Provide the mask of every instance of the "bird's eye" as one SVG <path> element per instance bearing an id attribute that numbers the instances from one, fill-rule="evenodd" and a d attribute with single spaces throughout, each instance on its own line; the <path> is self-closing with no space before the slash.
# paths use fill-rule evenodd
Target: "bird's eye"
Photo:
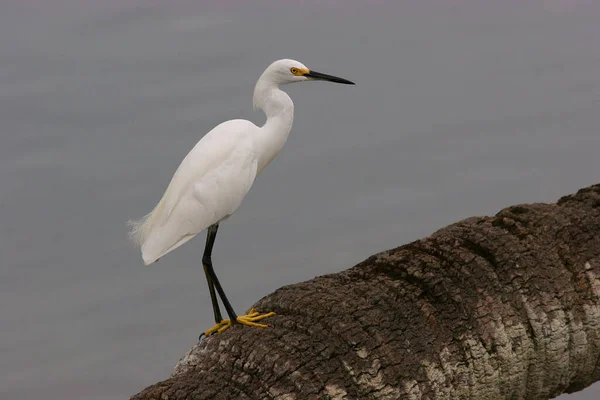
<path id="1" fill-rule="evenodd" d="M 294 67 L 293 66 L 290 70 L 290 72 L 294 75 L 299 75 L 299 71 L 300 72 L 298 68 Z"/>

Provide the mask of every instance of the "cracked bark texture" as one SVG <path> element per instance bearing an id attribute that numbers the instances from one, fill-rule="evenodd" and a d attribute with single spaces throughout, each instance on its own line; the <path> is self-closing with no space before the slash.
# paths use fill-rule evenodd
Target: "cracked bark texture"
<path id="1" fill-rule="evenodd" d="M 264 330 L 235 326 L 223 334 L 211 337 L 196 345 L 182 359 L 169 379 L 149 387 L 131 399 L 151 399 L 436 399 L 550 399 L 562 393 L 578 391 L 600 379 L 600 185 L 594 185 L 562 198 L 556 204 L 534 204 L 509 207 L 492 217 L 473 217 L 446 227 L 423 239 L 375 255 L 349 270 L 281 288 L 256 303 L 258 309 L 278 313 L 268 321 L 272 328 Z"/>

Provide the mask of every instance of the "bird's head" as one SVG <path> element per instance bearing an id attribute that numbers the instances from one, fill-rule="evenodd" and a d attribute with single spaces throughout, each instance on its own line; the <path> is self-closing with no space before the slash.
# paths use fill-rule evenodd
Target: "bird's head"
<path id="1" fill-rule="evenodd" d="M 354 83 L 345 79 L 317 72 L 311 70 L 301 63 L 297 61 L 289 59 L 283 59 L 274 62 L 264 72 L 263 76 L 278 85 L 290 83 L 299 82 L 310 80 L 321 80 L 344 84 L 354 84 Z"/>

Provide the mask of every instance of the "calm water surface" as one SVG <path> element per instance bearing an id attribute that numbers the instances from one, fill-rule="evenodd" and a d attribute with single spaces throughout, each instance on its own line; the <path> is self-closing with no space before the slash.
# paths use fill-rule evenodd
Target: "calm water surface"
<path id="1" fill-rule="evenodd" d="M 262 124 L 264 117 L 251 109 L 252 87 L 265 66 L 277 58 L 292 57 L 319 71 L 339 75 L 357 82 L 355 87 L 313 82 L 286 88 L 296 103 L 295 125 L 285 150 L 259 179 L 236 216 L 222 226 L 214 255 L 216 268 L 235 307 L 241 311 L 279 286 L 342 270 L 374 253 L 424 236 L 445 225 L 468 216 L 494 213 L 506 205 L 552 200 L 599 181 L 600 66 L 600 3 L 592 1 L 500 1 L 373 1 L 285 2 L 221 2 L 219 7 L 200 1 L 6 0 L 0 6 L 0 394 L 6 399 L 121 399 L 166 376 L 202 330 L 212 325 L 212 312 L 200 262 L 204 237 L 194 240 L 150 268 L 142 267 L 140 253 L 127 242 L 125 221 L 150 211 L 182 158 L 201 136 L 223 120 L 243 117 Z M 598 399 L 600 385 L 568 399 Z"/>

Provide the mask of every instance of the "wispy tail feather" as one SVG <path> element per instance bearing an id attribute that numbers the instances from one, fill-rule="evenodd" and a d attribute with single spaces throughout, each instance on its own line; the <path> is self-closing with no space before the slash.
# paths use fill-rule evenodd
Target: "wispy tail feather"
<path id="1" fill-rule="evenodd" d="M 129 220 L 127 223 L 130 229 L 128 235 L 132 242 L 141 248 L 142 256 L 145 265 L 153 264 L 166 254 L 185 243 L 194 237 L 198 232 L 182 234 L 179 232 L 170 232 L 174 229 L 177 231 L 181 224 L 175 225 L 163 221 L 161 217 L 165 202 L 163 198 L 152 212 L 137 220 Z M 173 240 L 164 241 L 163 237 L 172 238 Z"/>
<path id="2" fill-rule="evenodd" d="M 127 225 L 129 228 L 128 236 L 131 241 L 136 245 L 141 247 L 144 243 L 149 233 L 148 230 L 148 221 L 153 213 L 150 213 L 139 219 L 135 220 L 128 220 Z"/>
<path id="3" fill-rule="evenodd" d="M 138 246 L 143 247 L 143 246 L 149 237 L 157 221 L 165 204 L 166 192 L 157 205 L 151 212 L 139 219 L 135 220 L 130 220 L 126 223 L 130 229 L 128 235 L 131 241 Z"/>
<path id="4" fill-rule="evenodd" d="M 142 254 L 144 265 L 149 265 L 159 260 L 158 259 L 154 260 L 148 259 L 145 255 L 143 249 L 146 242 L 150 233 L 150 228 L 149 220 L 153 214 L 150 213 L 139 219 L 135 220 L 128 220 L 127 225 L 129 228 L 128 236 L 131 241 L 137 246 L 142 247 Z"/>

